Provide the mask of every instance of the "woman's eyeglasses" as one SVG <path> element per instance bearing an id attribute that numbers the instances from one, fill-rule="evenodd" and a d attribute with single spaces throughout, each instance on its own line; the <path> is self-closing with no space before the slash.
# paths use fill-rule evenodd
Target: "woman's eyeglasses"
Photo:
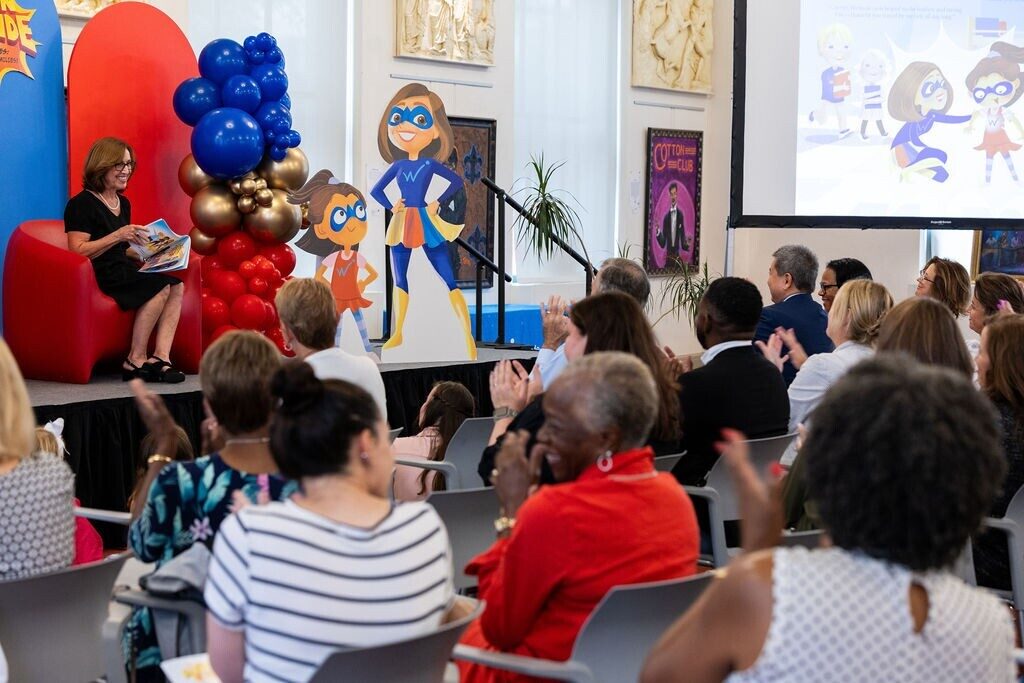
<path id="1" fill-rule="evenodd" d="M 927 270 L 921 270 L 919 274 L 918 280 L 922 280 L 934 284 L 935 281 L 927 276 Z"/>
<path id="2" fill-rule="evenodd" d="M 820 291 L 827 294 L 829 290 L 834 288 L 838 288 L 840 286 L 837 284 L 831 284 L 823 282 L 819 282 Z"/>
<path id="3" fill-rule="evenodd" d="M 116 163 L 111 167 L 118 171 L 122 171 L 126 169 L 132 170 L 136 167 L 136 162 L 133 161 L 121 162 Z"/>

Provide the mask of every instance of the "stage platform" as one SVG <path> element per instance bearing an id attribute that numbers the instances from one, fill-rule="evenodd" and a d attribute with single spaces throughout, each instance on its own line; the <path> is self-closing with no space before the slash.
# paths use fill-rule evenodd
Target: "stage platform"
<path id="1" fill-rule="evenodd" d="M 39 424 L 59 417 L 65 419 L 64 436 L 68 450 L 68 460 L 76 474 L 76 492 L 83 506 L 114 510 L 127 510 L 126 503 L 134 485 L 141 442 L 147 432 L 135 408 L 129 387 L 115 375 L 96 376 L 88 386 L 29 380 L 26 384 Z M 489 415 L 493 409 L 489 396 L 488 376 L 494 365 L 501 359 L 519 359 L 529 370 L 537 352 L 481 348 L 476 362 L 429 364 L 390 363 L 380 365 L 386 389 L 389 421 L 393 428 L 402 427 L 406 433 L 413 433 L 420 406 L 434 383 L 443 380 L 458 381 L 466 385 L 477 400 L 477 415 Z M 200 425 L 204 417 L 198 376 L 189 376 L 184 383 L 176 385 L 148 384 L 150 388 L 162 395 L 171 413 L 189 436 L 198 452 Z M 113 545 L 121 534 L 115 529 L 100 529 L 106 540 Z"/>

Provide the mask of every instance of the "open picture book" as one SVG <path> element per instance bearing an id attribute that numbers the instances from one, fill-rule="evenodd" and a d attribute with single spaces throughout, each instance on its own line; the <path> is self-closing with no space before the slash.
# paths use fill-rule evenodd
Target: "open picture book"
<path id="1" fill-rule="evenodd" d="M 145 226 L 147 233 L 142 242 L 138 244 L 133 244 L 129 247 L 129 251 L 136 255 L 142 262 L 139 272 L 160 273 L 186 269 L 188 265 L 191 243 L 190 237 L 177 235 L 163 219 L 159 219 Z"/>

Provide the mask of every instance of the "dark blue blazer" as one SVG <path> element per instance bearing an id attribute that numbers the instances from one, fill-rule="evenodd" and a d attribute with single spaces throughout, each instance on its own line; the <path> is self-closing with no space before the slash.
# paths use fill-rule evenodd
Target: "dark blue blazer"
<path id="1" fill-rule="evenodd" d="M 827 322 L 827 315 L 821 305 L 813 299 L 809 293 L 802 293 L 790 297 L 784 301 L 764 308 L 755 334 L 755 340 L 766 341 L 777 327 L 793 329 L 797 338 L 809 356 L 819 353 L 831 352 L 835 346 L 826 334 Z M 787 386 L 793 381 L 797 371 L 788 361 L 784 366 L 783 377 Z"/>

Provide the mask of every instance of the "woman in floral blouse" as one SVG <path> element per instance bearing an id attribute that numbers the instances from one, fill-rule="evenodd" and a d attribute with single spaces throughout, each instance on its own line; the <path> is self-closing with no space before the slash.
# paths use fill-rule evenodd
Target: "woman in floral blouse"
<path id="1" fill-rule="evenodd" d="M 149 493 L 143 500 L 141 496 L 133 503 L 129 542 L 140 561 L 157 563 L 158 567 L 200 541 L 212 549 L 214 537 L 222 521 L 235 510 L 248 503 L 284 500 L 296 490 L 296 484 L 280 478 L 268 446 L 268 421 L 271 410 L 269 379 L 280 366 L 282 358 L 271 342 L 255 332 L 230 332 L 212 344 L 202 358 L 200 372 L 205 409 L 216 425 L 225 446 L 218 451 L 191 462 L 174 462 L 164 453 L 174 453 L 177 447 L 173 421 L 161 399 L 139 384 L 134 387 L 140 412 L 157 441 L 157 455 L 150 456 L 142 490 Z M 158 667 L 161 659 L 149 610 L 136 610 L 126 630 L 126 657 L 130 667 L 135 662 L 137 681 L 162 680 Z"/>

